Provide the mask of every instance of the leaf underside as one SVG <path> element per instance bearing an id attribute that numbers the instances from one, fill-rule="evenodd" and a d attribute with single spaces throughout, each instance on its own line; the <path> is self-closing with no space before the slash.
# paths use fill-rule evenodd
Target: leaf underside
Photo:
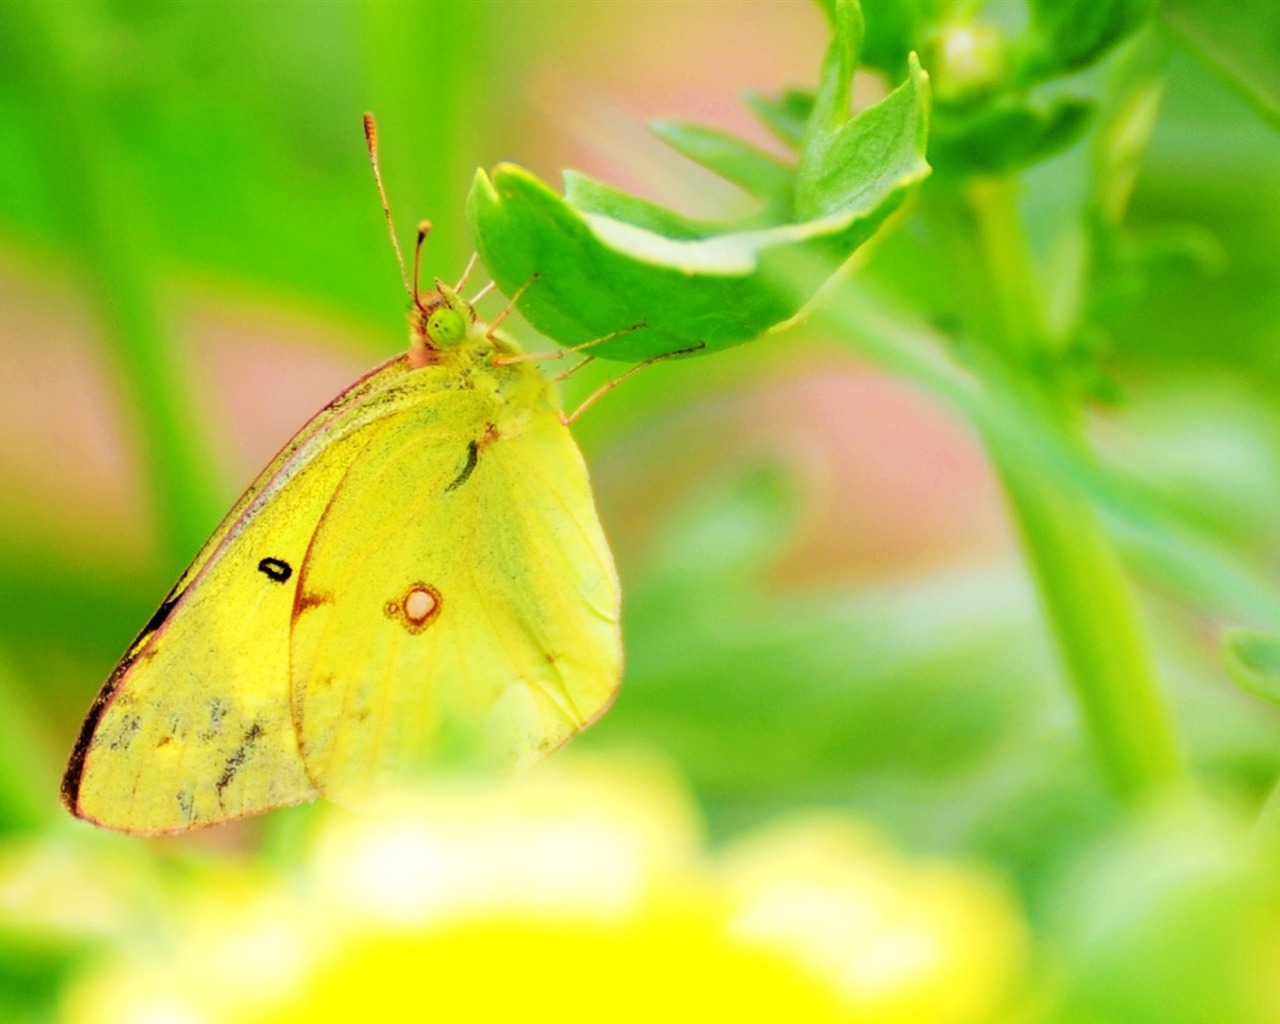
<path id="1" fill-rule="evenodd" d="M 481 257 L 500 289 L 510 294 L 537 275 L 518 307 L 533 327 L 561 344 L 578 344 L 618 332 L 626 332 L 591 349 L 594 356 L 631 362 L 684 351 L 710 352 L 750 340 L 795 315 L 814 290 L 862 244 L 930 172 L 925 153 L 929 111 L 928 78 L 912 55 L 906 80 L 880 102 L 850 116 L 849 89 L 862 43 L 862 17 L 856 2 L 828 4 L 834 34 L 816 95 L 791 90 L 776 99 L 754 96 L 747 102 L 769 129 L 797 152 L 794 165 L 718 130 L 676 122 L 658 123 L 654 131 L 677 150 L 758 198 L 758 210 L 734 223 L 699 222 L 571 171 L 565 175 L 564 197 L 519 166 L 505 164 L 477 175 L 468 200 L 468 217 Z M 802 288 L 796 288 L 794 266 L 813 268 Z"/>

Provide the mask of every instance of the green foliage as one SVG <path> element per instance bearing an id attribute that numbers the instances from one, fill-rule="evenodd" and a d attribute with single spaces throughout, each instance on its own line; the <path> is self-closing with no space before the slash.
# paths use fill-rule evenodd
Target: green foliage
<path id="1" fill-rule="evenodd" d="M 1163 808 L 1144 814 L 1092 849 L 1054 894 L 1052 918 L 1062 939 L 1066 970 L 1062 997 L 1038 1020 L 1086 1020 L 1107 1024 L 1136 1021 L 1273 1020 L 1275 1011 L 1267 961 L 1257 954 L 1276 912 L 1277 891 L 1261 859 L 1232 821 L 1206 808 Z"/>
<path id="2" fill-rule="evenodd" d="M 1157 0 L 1028 0 L 1030 19 L 1030 37 L 1026 44 L 1024 72 L 1028 77 L 1046 77 L 1083 68 L 1093 63 L 1155 13 Z"/>
<path id="3" fill-rule="evenodd" d="M 1280 125 L 1280 7 L 1268 0 L 1237 0 L 1231 3 L 1215 3 L 1208 0 L 1166 0 L 1161 5 L 1162 18 L 1194 51 L 1206 64 L 1220 74 L 1274 126 Z"/>
<path id="4" fill-rule="evenodd" d="M 509 292 L 538 275 L 519 308 L 543 334 L 572 345 L 641 325 L 645 326 L 591 349 L 596 356 L 631 361 L 682 351 L 711 351 L 753 338 L 794 315 L 816 286 L 863 243 L 929 172 L 924 153 L 928 122 L 928 84 L 917 63 L 910 63 L 907 80 L 882 101 L 850 117 L 849 91 L 861 44 L 862 22 L 856 2 L 832 4 L 833 37 L 812 106 L 799 92 L 752 103 L 766 123 L 799 151 L 793 167 L 721 132 L 681 123 L 661 122 L 656 131 L 678 151 L 743 188 L 761 202 L 760 210 L 739 224 L 701 223 L 577 174 L 567 174 L 563 198 L 522 168 L 506 164 L 476 178 L 468 203 L 468 215 L 484 262 L 501 288 Z M 821 268 L 804 293 L 783 295 L 776 287 L 779 261 L 792 260 L 798 252 L 817 260 Z"/>
<path id="5" fill-rule="evenodd" d="M 916 49 L 933 81 L 936 107 L 929 158 L 940 175 L 950 178 L 1011 172 L 1034 165 L 1065 150 L 1080 139 L 1095 105 L 1082 75 L 1155 15 L 1155 0 L 1027 0 L 1021 19 L 1013 14 L 1015 4 L 965 4 L 911 0 L 882 0 L 868 5 L 867 65 L 892 72 Z M 1075 76 L 1062 83 L 1048 82 L 1064 76 Z"/>
<path id="6" fill-rule="evenodd" d="M 939 112 L 930 152 L 938 167 L 969 174 L 978 173 L 997 174 L 1036 164 L 1060 152 L 1079 140 L 1086 127 L 1093 108 L 1090 102 L 1067 96 L 1020 99 L 1005 98 L 985 105 L 978 111 L 957 116 Z"/>
<path id="7" fill-rule="evenodd" d="M 508 296 L 538 272 L 519 310 L 559 345 L 647 324 L 598 348 L 610 360 L 638 360 L 700 345 L 716 359 L 674 362 L 636 376 L 578 423 L 623 572 L 628 673 L 616 707 L 578 742 L 597 751 L 657 750 L 693 783 L 716 840 L 801 808 L 840 808 L 877 825 L 899 846 L 979 864 L 1010 884 L 1029 927 L 1028 999 L 999 1020 L 1276 1020 L 1272 956 L 1280 843 L 1280 589 L 1275 570 L 1280 500 L 1280 206 L 1277 4 L 1196 2 L 974 3 L 940 0 L 822 2 L 832 40 L 814 80 L 744 97 L 778 148 L 675 118 L 651 126 L 670 149 L 742 190 L 755 204 L 745 217 L 699 220 L 570 171 L 562 195 L 517 166 L 474 175 L 504 147 L 529 67 L 602 40 L 544 5 L 260 5 L 231 17 L 202 4 L 0 5 L 0 232 L 6 257 L 54 269 L 98 349 L 73 350 L 120 388 L 122 461 L 140 472 L 138 550 L 66 527 L 7 480 L 0 507 L 0 893 L 28 862 L 54 891 L 110 891 L 117 850 L 149 881 L 146 924 L 122 914 L 76 929 L 0 910 L 0 1018 L 53 1020 L 61 995 L 104 950 L 145 939 L 182 909 L 156 879 L 189 872 L 180 844 L 119 844 L 62 820 L 56 778 L 80 711 L 232 491 L 205 420 L 213 365 L 198 344 L 201 309 L 258 303 L 306 313 L 389 354 L 402 345 L 404 303 L 359 139 L 358 112 L 378 113 L 389 192 L 398 218 L 433 217 L 428 263 L 446 277 L 467 257 L 462 196 L 484 261 Z M 194 846 L 196 858 L 296 864 L 315 824 L 301 809 Z M 19 381 L 49 405 L 19 449 L 52 469 L 71 457 L 56 427 L 78 409 L 73 377 Z M 932 514 L 959 537 L 981 516 L 1007 516 L 1009 535 L 936 550 L 912 531 Z M 955 417 L 936 446 L 919 420 L 883 408 L 921 402 Z M 618 364 L 590 366 L 565 384 L 567 406 L 619 373 Z M 883 74 L 882 100 L 852 108 L 854 72 Z M 294 384 L 281 361 L 258 401 Z M 876 514 L 901 529 L 882 544 Z M 454 40 L 423 58 L 422 39 Z M 68 850 L 91 871 L 67 873 Z M 786 325 L 804 307 L 807 334 Z"/>
<path id="8" fill-rule="evenodd" d="M 928 39 L 933 27 L 949 20 L 953 12 L 963 7 L 959 0 L 864 0 L 862 5 L 866 23 L 862 60 L 865 66 L 896 78 L 902 75 L 909 53 L 920 49 Z"/>
<path id="9" fill-rule="evenodd" d="M 1063 696 L 1052 683 L 1049 654 L 1032 625 L 1023 581 L 1015 573 L 982 569 L 938 574 L 916 581 L 810 590 L 776 585 L 776 568 L 795 532 L 798 494 L 778 467 L 747 465 L 712 480 L 671 514 L 629 595 L 625 626 L 630 660 L 626 685 L 611 713 L 582 740 L 589 746 L 654 746 L 684 766 L 721 833 L 731 833 L 770 817 L 798 791 L 814 802 L 855 808 L 911 843 L 935 848 L 979 850 L 1019 876 L 1033 877 L 1045 855 L 1042 842 L 1028 842 L 1022 828 L 1034 816 L 1043 835 L 1063 828 L 1079 838 L 1096 827 L 1090 807 L 1097 793 L 1078 734 L 1065 726 Z M 989 806 L 984 794 L 1009 763 L 1020 766 L 999 807 Z"/>
<path id="10" fill-rule="evenodd" d="M 1280 637 L 1274 634 L 1242 629 L 1227 631 L 1223 638 L 1223 647 L 1226 666 L 1233 679 L 1244 689 L 1273 704 L 1280 704 Z"/>
<path id="11" fill-rule="evenodd" d="M 591 742 L 659 740 L 692 769 L 694 781 L 717 801 L 738 803 L 775 799 L 794 789 L 836 796 L 855 778 L 950 779 L 958 785 L 1001 745 L 1015 742 L 1054 700 L 1043 674 L 1044 652 L 1028 633 L 1016 577 L 981 574 L 988 600 L 976 607 L 963 597 L 975 579 L 963 573 L 911 586 L 814 594 L 771 587 L 770 575 L 795 529 L 796 495 L 778 469 L 749 467 L 727 480 L 714 481 L 673 515 L 629 596 L 630 672 L 617 708 L 593 733 Z M 997 671 L 1000 662 L 1022 666 L 1014 676 Z M 922 705 L 936 709 L 925 722 L 917 720 Z M 944 669 L 963 662 L 963 679 Z"/>

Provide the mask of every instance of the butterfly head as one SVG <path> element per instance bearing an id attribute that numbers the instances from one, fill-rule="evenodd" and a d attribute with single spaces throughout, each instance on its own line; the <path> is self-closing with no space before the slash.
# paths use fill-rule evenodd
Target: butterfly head
<path id="1" fill-rule="evenodd" d="M 410 312 L 412 340 L 412 352 L 422 354 L 422 364 L 433 362 L 426 354 L 454 347 L 464 341 L 476 319 L 475 308 L 441 280 L 436 279 L 436 289 L 419 295 Z"/>
<path id="2" fill-rule="evenodd" d="M 457 310 L 446 304 L 437 307 L 426 320 L 426 331 L 429 339 L 438 346 L 449 346 L 461 341 L 466 335 L 467 325 L 463 316 Z"/>

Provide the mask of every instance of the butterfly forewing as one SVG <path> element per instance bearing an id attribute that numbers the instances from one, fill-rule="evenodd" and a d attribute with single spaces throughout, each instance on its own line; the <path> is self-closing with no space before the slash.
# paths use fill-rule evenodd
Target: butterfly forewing
<path id="1" fill-rule="evenodd" d="M 204 825 L 311 798 L 316 795 L 300 759 L 290 703 L 289 634 L 300 567 L 316 525 L 338 481 L 376 433 L 386 415 L 421 400 L 402 358 L 384 365 L 349 389 L 303 428 L 253 484 L 212 537 L 114 671 L 87 717 L 63 782 L 64 798 L 75 814 L 111 828 L 137 832 L 164 832 Z"/>

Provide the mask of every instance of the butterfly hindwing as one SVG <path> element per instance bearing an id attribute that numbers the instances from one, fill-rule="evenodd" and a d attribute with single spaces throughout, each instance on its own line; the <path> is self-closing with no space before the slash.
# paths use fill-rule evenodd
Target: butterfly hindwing
<path id="1" fill-rule="evenodd" d="M 324 511 L 301 569 L 292 640 L 293 700 L 304 761 L 313 783 L 326 796 L 355 803 L 380 782 L 433 761 L 444 739 L 460 735 L 511 761 L 528 761 L 559 745 L 601 713 L 611 701 L 620 675 L 619 590 L 613 563 L 596 515 L 585 466 L 539 375 L 525 365 L 515 382 L 516 399 L 499 406 L 484 388 L 445 391 L 388 423 L 373 449 L 350 467 Z"/>

